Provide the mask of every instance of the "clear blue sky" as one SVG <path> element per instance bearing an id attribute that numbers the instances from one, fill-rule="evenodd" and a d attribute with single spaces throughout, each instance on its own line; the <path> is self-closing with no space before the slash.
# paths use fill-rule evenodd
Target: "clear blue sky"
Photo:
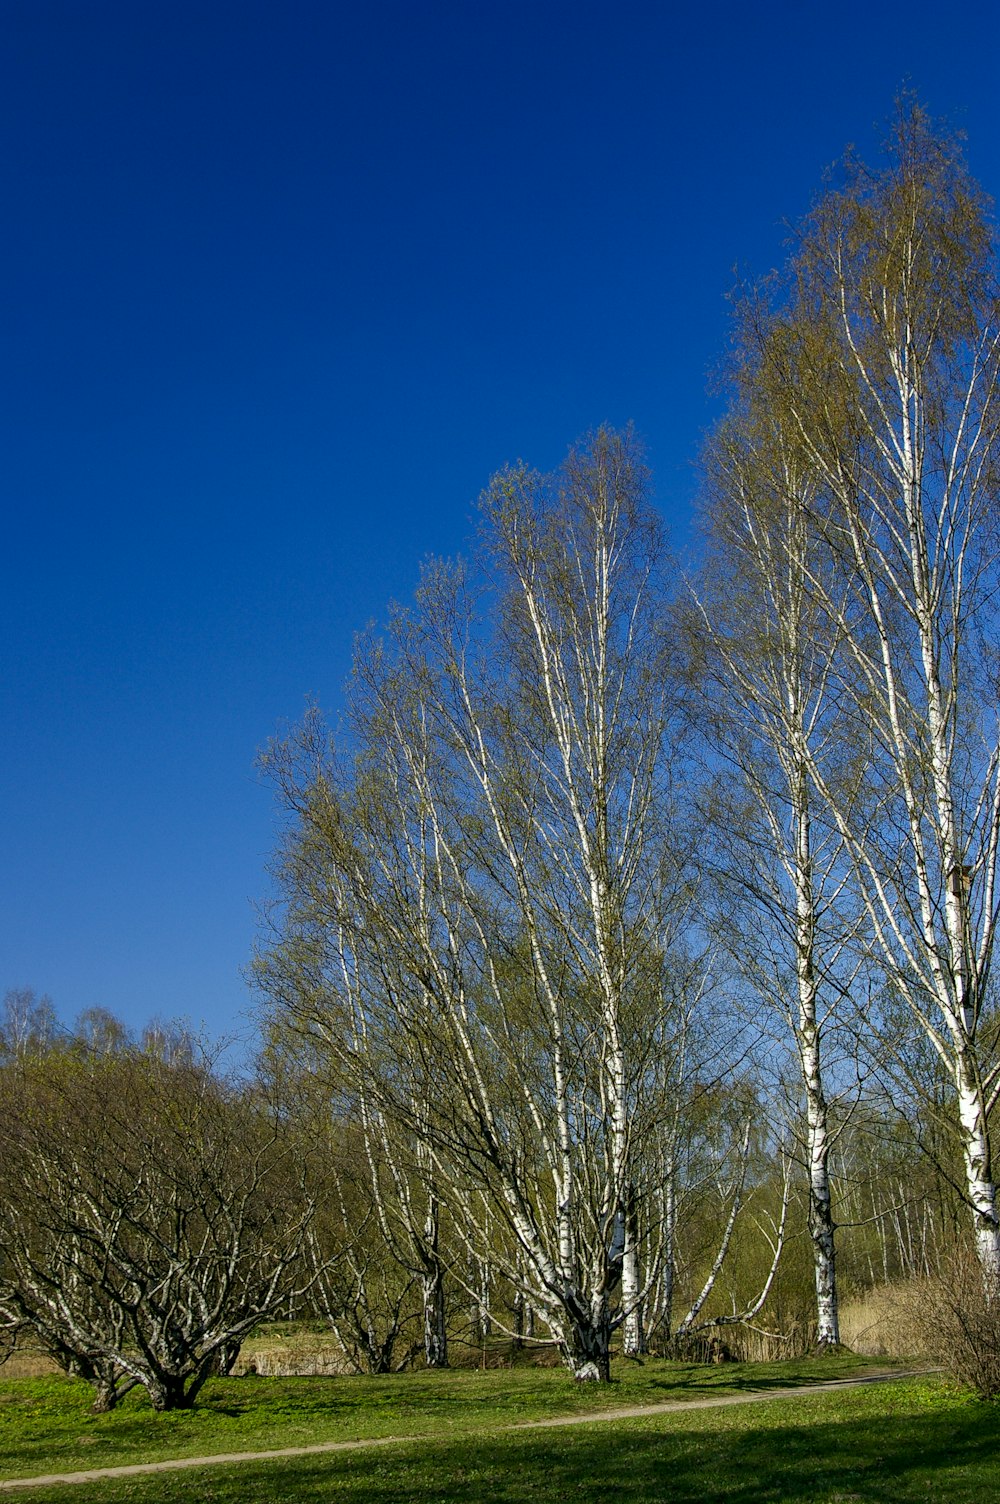
<path id="1" fill-rule="evenodd" d="M 659 501 L 683 543 L 700 435 L 713 416 L 705 382 L 723 352 L 734 265 L 758 274 L 783 259 L 784 221 L 802 214 L 847 141 L 872 154 L 898 88 L 908 81 L 932 111 L 968 131 L 970 164 L 989 190 L 1000 191 L 999 12 L 993 5 L 859 4 L 457 3 L 105 3 L 101 0 L 7 0 L 1 8 L 3 463 L 0 984 L 48 991 L 64 1017 L 103 1004 L 137 1026 L 157 1012 L 225 1033 L 249 1005 L 243 980 L 276 827 L 271 797 L 252 769 L 256 749 L 312 697 L 336 714 L 355 630 L 411 591 L 422 556 L 461 548 L 478 491 L 500 464 L 520 456 L 544 468 L 596 423 L 634 421 L 649 446 Z"/>

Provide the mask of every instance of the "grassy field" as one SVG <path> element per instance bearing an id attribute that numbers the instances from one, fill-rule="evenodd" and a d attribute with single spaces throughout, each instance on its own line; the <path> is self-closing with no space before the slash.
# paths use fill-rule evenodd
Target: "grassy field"
<path id="1" fill-rule="evenodd" d="M 930 1504 L 969 1504 L 1000 1496 L 1000 1408 L 981 1405 L 935 1377 L 744 1406 L 504 1435 L 499 1428 L 527 1419 L 596 1409 L 752 1391 L 859 1372 L 864 1365 L 848 1357 L 831 1360 L 707 1369 L 660 1363 L 622 1367 L 621 1381 L 607 1388 L 573 1387 L 559 1371 L 419 1374 L 387 1379 L 218 1380 L 206 1393 L 205 1405 L 183 1415 L 157 1416 L 138 1402 L 107 1418 L 87 1415 L 87 1391 L 64 1380 L 27 1380 L 0 1384 L 0 1455 L 5 1477 L 146 1460 L 393 1434 L 426 1439 L 364 1451 L 208 1468 L 49 1489 L 18 1490 L 11 1498 L 104 1504 L 171 1504 L 175 1501 L 334 1501 L 338 1504 L 425 1504 L 603 1501 L 736 1501 L 781 1504 L 926 1501 Z"/>
<path id="2" fill-rule="evenodd" d="M 194 1410 L 156 1414 L 138 1389 L 111 1415 L 90 1415 L 91 1390 L 60 1376 L 0 1382 L 0 1478 L 186 1456 L 388 1436 L 448 1436 L 471 1429 L 502 1426 L 550 1416 L 756 1390 L 863 1372 L 872 1362 L 848 1356 L 783 1363 L 708 1367 L 652 1360 L 641 1365 L 618 1361 L 612 1385 L 574 1385 L 563 1367 L 492 1370 L 419 1371 L 390 1377 L 247 1378 L 209 1381 Z"/>

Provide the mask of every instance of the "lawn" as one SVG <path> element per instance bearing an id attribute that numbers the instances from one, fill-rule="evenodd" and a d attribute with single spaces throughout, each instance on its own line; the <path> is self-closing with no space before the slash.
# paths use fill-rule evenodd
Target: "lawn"
<path id="1" fill-rule="evenodd" d="M 242 1378 L 210 1381 L 193 1410 L 161 1414 L 153 1412 L 139 1389 L 116 1411 L 99 1417 L 90 1413 L 91 1392 L 87 1386 L 60 1376 L 4 1381 L 0 1370 L 0 1478 L 170 1458 L 389 1436 L 450 1436 L 473 1429 L 494 1428 L 543 1417 L 786 1386 L 864 1372 L 873 1361 L 846 1356 L 781 1363 L 709 1367 L 651 1360 L 640 1365 L 617 1360 L 612 1385 L 574 1385 L 564 1368 L 422 1371 L 387 1377 Z"/>
<path id="2" fill-rule="evenodd" d="M 1000 1496 L 1000 1408 L 982 1404 L 935 1377 L 718 1409 L 515 1433 L 498 1429 L 532 1416 L 767 1388 L 860 1371 L 858 1360 L 840 1359 L 816 1363 L 740 1366 L 719 1370 L 653 1363 L 623 1370 L 621 1382 L 606 1389 L 573 1389 L 560 1372 L 417 1374 L 389 1380 L 221 1380 L 207 1393 L 205 1407 L 183 1416 L 157 1416 L 137 1405 L 100 1420 L 85 1415 L 86 1394 L 64 1382 L 58 1402 L 51 1393 L 59 1382 L 23 1381 L 37 1395 L 35 1406 L 15 1398 L 0 1406 L 16 1452 L 0 1444 L 7 1476 L 171 1455 L 302 1444 L 352 1435 L 422 1434 L 426 1440 L 354 1452 L 189 1470 L 80 1485 L 16 1491 L 11 1498 L 96 1504 L 174 1504 L 195 1499 L 215 1504 L 308 1504 L 322 1500 L 342 1504 L 518 1504 L 522 1501 L 636 1504 L 705 1504 L 725 1500 L 740 1504 L 972 1504 Z"/>

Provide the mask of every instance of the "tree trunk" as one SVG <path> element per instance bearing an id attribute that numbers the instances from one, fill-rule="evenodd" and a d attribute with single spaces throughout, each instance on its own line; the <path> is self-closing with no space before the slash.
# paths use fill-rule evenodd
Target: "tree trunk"
<path id="1" fill-rule="evenodd" d="M 366 1345 L 367 1367 L 369 1373 L 375 1375 L 384 1375 L 392 1372 L 392 1358 L 395 1339 L 395 1333 L 383 1342 L 379 1344 L 372 1333 L 369 1343 Z"/>
<path id="2" fill-rule="evenodd" d="M 112 1360 L 93 1360 L 84 1356 L 70 1354 L 65 1349 L 52 1353 L 56 1360 L 70 1376 L 81 1378 L 91 1386 L 95 1395 L 91 1408 L 93 1414 L 110 1413 L 129 1390 L 137 1385 L 138 1379 L 126 1377 Z"/>
<path id="3" fill-rule="evenodd" d="M 116 1385 L 112 1382 L 101 1380 L 94 1380 L 95 1395 L 91 1408 L 92 1414 L 107 1414 L 115 1408 L 120 1397 Z"/>
<path id="4" fill-rule="evenodd" d="M 224 1342 L 217 1348 L 211 1369 L 213 1375 L 225 1377 L 231 1374 L 242 1348 L 242 1339 L 236 1338 Z"/>
<path id="5" fill-rule="evenodd" d="M 987 1294 L 991 1296 L 1000 1294 L 1000 1226 L 998 1222 L 995 1186 L 992 1175 L 990 1143 L 982 1097 L 970 1060 L 960 1057 L 957 1075 L 958 1102 L 967 1192 L 972 1211 L 975 1247 Z"/>
<path id="6" fill-rule="evenodd" d="M 638 1223 L 635 1186 L 630 1184 L 626 1192 L 623 1215 L 624 1225 L 624 1236 L 622 1258 L 622 1303 L 625 1314 L 623 1329 L 622 1351 L 625 1356 L 638 1357 L 647 1350 L 644 1326 L 641 1293 L 641 1275 L 638 1244 Z"/>
<path id="7" fill-rule="evenodd" d="M 144 1382 L 153 1409 L 158 1412 L 173 1411 L 192 1408 L 196 1389 L 185 1389 L 185 1379 L 163 1374 L 148 1377 Z"/>
<path id="8" fill-rule="evenodd" d="M 425 1272 L 422 1283 L 423 1295 L 424 1347 L 425 1360 L 428 1367 L 435 1368 L 448 1367 L 448 1354 L 443 1276 L 443 1271 L 440 1262 L 436 1258 Z"/>
<path id="9" fill-rule="evenodd" d="M 817 1319 L 817 1344 L 820 1349 L 834 1349 L 840 1345 L 839 1313 L 836 1274 L 835 1226 L 832 1216 L 828 1170 L 825 1155 L 820 1154 L 815 1141 L 810 1135 L 809 1151 L 810 1155 L 809 1229 L 812 1242 Z"/>
<path id="10" fill-rule="evenodd" d="M 585 1318 L 573 1322 L 568 1339 L 560 1345 L 564 1360 L 578 1382 L 610 1382 L 610 1332 L 606 1317 L 596 1322 Z"/>
<path id="11" fill-rule="evenodd" d="M 429 1199 L 424 1229 L 422 1254 L 424 1266 L 422 1281 L 424 1346 L 425 1362 L 429 1368 L 443 1368 L 448 1366 L 448 1356 L 443 1268 L 438 1252 L 440 1225 L 438 1198 L 432 1193 Z"/>
<path id="12" fill-rule="evenodd" d="M 819 1046 L 814 1024 L 806 1032 L 800 1048 L 806 1089 L 807 1121 L 807 1150 L 809 1177 L 809 1200 L 808 1227 L 812 1245 L 817 1321 L 817 1345 L 821 1350 L 834 1348 L 840 1345 L 839 1313 L 836 1277 L 835 1227 L 832 1212 L 829 1167 L 829 1141 L 826 1100 L 823 1093 L 819 1065 Z"/>
<path id="13" fill-rule="evenodd" d="M 673 1174 L 672 1169 L 666 1184 L 664 1212 L 665 1249 L 661 1285 L 661 1310 L 660 1323 L 669 1341 L 672 1334 L 672 1323 L 675 1277 L 676 1200 Z"/>
<path id="14" fill-rule="evenodd" d="M 513 1328 L 512 1347 L 515 1351 L 523 1349 L 524 1345 L 525 1315 L 526 1302 L 523 1292 L 519 1290 L 515 1293 L 513 1304 Z"/>
<path id="15" fill-rule="evenodd" d="M 492 1334 L 492 1320 L 490 1310 L 491 1267 L 487 1261 L 481 1261 L 479 1265 L 479 1320 L 481 1341 L 489 1338 Z"/>

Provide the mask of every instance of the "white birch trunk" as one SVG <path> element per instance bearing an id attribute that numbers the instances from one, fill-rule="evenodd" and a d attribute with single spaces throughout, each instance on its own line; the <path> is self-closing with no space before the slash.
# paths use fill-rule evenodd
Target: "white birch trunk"
<path id="1" fill-rule="evenodd" d="M 440 1217 L 437 1197 L 432 1192 L 429 1196 L 423 1236 L 422 1252 L 424 1264 L 422 1280 L 423 1337 L 425 1362 L 429 1368 L 443 1368 L 448 1366 L 448 1347 L 443 1266 L 438 1252 Z"/>
<path id="2" fill-rule="evenodd" d="M 675 1274 L 676 1195 L 673 1174 L 671 1174 L 667 1182 L 664 1199 L 664 1246 L 663 1269 L 660 1293 L 660 1314 L 658 1324 L 669 1338 L 672 1334 Z"/>
<path id="3" fill-rule="evenodd" d="M 622 1329 L 622 1353 L 628 1357 L 639 1357 L 646 1349 L 643 1315 L 643 1284 L 641 1271 L 635 1187 L 628 1186 L 623 1212 L 623 1235 L 621 1295 L 624 1318 Z"/>
<path id="4" fill-rule="evenodd" d="M 823 1095 L 818 1066 L 818 1046 L 811 1043 L 808 1031 L 803 1038 L 802 1055 L 807 1101 L 807 1146 L 809 1177 L 809 1231 L 812 1242 L 817 1320 L 817 1344 L 822 1348 L 839 1346 L 840 1336 L 836 1276 L 835 1234 L 832 1214 L 829 1169 L 829 1140 L 826 1103 Z"/>
<path id="5" fill-rule="evenodd" d="M 817 1015 L 818 984 L 815 963 L 816 904 L 812 890 L 812 863 L 808 784 L 804 757 L 799 758 L 795 799 L 796 858 L 795 867 L 796 905 L 796 963 L 799 1013 L 798 1024 L 799 1053 L 806 1100 L 806 1145 L 809 1179 L 809 1208 L 808 1225 L 812 1245 L 816 1302 L 817 1344 L 821 1350 L 839 1346 L 840 1336 L 836 1273 L 835 1233 L 830 1190 L 828 1109 L 823 1088 L 820 1030 Z"/>
<path id="6" fill-rule="evenodd" d="M 958 1063 L 957 1093 L 967 1191 L 972 1211 L 974 1240 L 978 1259 L 989 1291 L 1000 1294 L 1000 1232 L 998 1228 L 996 1189 L 991 1168 L 990 1144 L 981 1089 L 969 1061 L 963 1057 Z"/>

